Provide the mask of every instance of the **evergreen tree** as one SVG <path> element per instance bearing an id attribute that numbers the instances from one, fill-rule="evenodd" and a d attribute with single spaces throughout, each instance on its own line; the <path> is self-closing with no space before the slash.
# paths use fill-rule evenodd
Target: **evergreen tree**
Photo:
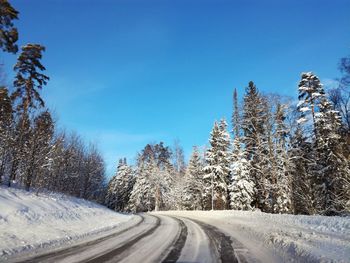
<path id="1" fill-rule="evenodd" d="M 17 72 L 14 83 L 15 90 L 11 97 L 14 100 L 20 100 L 17 104 L 17 112 L 19 116 L 19 124 L 17 129 L 17 133 L 16 143 L 19 148 L 18 150 L 14 152 L 11 175 L 11 179 L 8 181 L 10 186 L 11 181 L 16 179 L 16 174 L 21 158 L 25 158 L 26 146 L 28 143 L 27 139 L 29 138 L 28 129 L 26 129 L 26 125 L 30 127 L 29 110 L 37 108 L 37 103 L 40 107 L 44 107 L 44 102 L 41 97 L 39 91 L 42 89 L 43 85 L 46 85 L 49 78 L 40 72 L 46 69 L 41 63 L 42 53 L 45 49 L 44 47 L 36 44 L 29 44 L 21 48 L 22 52 L 18 58 L 17 62 L 13 68 Z"/>
<path id="2" fill-rule="evenodd" d="M 26 167 L 26 171 L 24 175 L 25 185 L 26 190 L 28 190 L 36 179 L 37 186 L 44 185 L 43 181 L 45 180 L 45 174 L 47 169 L 50 164 L 51 140 L 53 136 L 54 130 L 54 126 L 52 118 L 50 113 L 46 110 L 36 117 L 34 121 L 34 126 L 30 137 L 28 141 L 28 153 Z"/>
<path id="3" fill-rule="evenodd" d="M 275 147 L 274 162 L 276 174 L 275 189 L 276 193 L 276 197 L 274 201 L 274 212 L 281 213 L 289 213 L 292 211 L 291 194 L 291 180 L 290 175 L 291 167 L 289 158 L 286 147 L 287 128 L 285 124 L 285 120 L 284 105 L 278 104 L 276 109 L 275 118 L 275 130 L 274 134 L 275 142 Z"/>
<path id="4" fill-rule="evenodd" d="M 18 39 L 18 33 L 17 28 L 15 28 L 12 21 L 18 19 L 18 11 L 13 8 L 10 3 L 6 0 L 0 0 L 0 47 L 3 51 L 12 53 L 16 53 L 18 51 L 18 47 L 16 43 Z"/>
<path id="5" fill-rule="evenodd" d="M 305 137 L 300 124 L 298 124 L 296 131 L 292 138 L 292 143 L 291 147 L 290 152 L 292 163 L 291 183 L 292 189 L 292 199 L 294 214 L 305 214 L 310 215 L 315 213 L 314 206 L 314 194 L 313 190 L 311 173 L 310 169 L 310 165 L 312 158 L 312 146 L 310 142 L 307 142 L 307 138 Z"/>
<path id="6" fill-rule="evenodd" d="M 8 94 L 8 90 L 4 87 L 0 87 L 0 183 L 5 180 L 6 171 L 9 167 L 8 166 L 11 160 L 11 151 L 10 149 L 12 137 L 13 121 L 13 113 L 12 106 L 10 98 Z"/>
<path id="7" fill-rule="evenodd" d="M 229 197 L 228 188 L 230 181 L 230 164 L 231 162 L 230 143 L 231 145 L 229 133 L 227 131 L 227 124 L 225 120 L 221 120 L 219 124 L 215 121 L 213 129 L 211 133 L 210 143 L 211 147 L 207 150 L 206 155 L 206 165 L 204 169 L 206 174 L 205 173 L 204 179 L 206 179 L 206 196 L 209 197 L 210 195 L 211 203 L 211 209 L 227 209 L 229 205 Z"/>
<path id="8" fill-rule="evenodd" d="M 147 162 L 141 160 L 137 167 L 136 176 L 136 180 L 130 195 L 128 206 L 127 210 L 134 212 L 141 212 L 154 211 L 156 204 L 156 195 L 156 191 L 160 191 L 156 187 L 154 177 L 157 173 L 157 167 L 155 162 L 152 158 Z"/>
<path id="9" fill-rule="evenodd" d="M 269 137 L 266 131 L 267 121 L 268 117 L 267 112 L 267 105 L 266 101 L 259 93 L 254 83 L 251 81 L 246 89 L 246 94 L 244 98 L 244 105 L 242 123 L 243 136 L 242 141 L 245 146 L 246 157 L 251 167 L 251 174 L 254 181 L 255 191 L 253 205 L 267 212 L 271 210 L 270 183 L 270 163 L 268 141 Z"/>
<path id="10" fill-rule="evenodd" d="M 298 109 L 301 115 L 299 123 L 307 126 L 307 113 L 311 111 L 313 129 L 310 135 L 310 139 L 312 143 L 312 156 L 313 161 L 309 165 L 312 188 L 313 208 L 313 212 L 325 214 L 333 214 L 346 209 L 349 198 L 349 190 L 343 188 L 345 182 L 349 181 L 349 167 L 345 157 L 343 156 L 340 132 L 341 122 L 339 114 L 332 106 L 326 96 L 322 85 L 317 76 L 310 72 L 302 74 L 302 79 L 299 85 L 299 100 Z"/>
<path id="11" fill-rule="evenodd" d="M 174 169 L 170 162 L 172 154 L 168 146 L 166 148 L 162 142 L 158 144 L 148 144 L 142 151 L 138 158 L 138 162 L 136 172 L 136 181 L 130 197 L 128 209 L 135 212 L 144 211 L 148 211 L 165 209 L 169 209 L 169 207 L 174 207 L 175 200 L 173 187 L 174 185 L 173 174 Z"/>
<path id="12" fill-rule="evenodd" d="M 315 118 L 318 135 L 315 148 L 317 152 L 318 164 L 319 169 L 316 173 L 316 183 L 317 199 L 316 203 L 318 211 L 325 214 L 334 214 L 338 212 L 346 210 L 350 211 L 350 207 L 348 203 L 350 200 L 350 192 L 349 187 L 350 175 L 349 164 L 342 154 L 341 136 L 340 135 L 341 119 L 338 112 L 333 109 L 327 98 L 323 95 L 318 106 L 319 110 Z"/>
<path id="13" fill-rule="evenodd" d="M 134 185 L 135 181 L 134 173 L 131 167 L 127 165 L 126 160 L 121 159 L 119 162 L 116 175 L 110 180 L 109 186 L 107 191 L 106 202 L 108 207 L 116 211 L 121 211 L 125 212 L 129 201 L 130 195 Z"/>
<path id="14" fill-rule="evenodd" d="M 185 208 L 189 210 L 204 210 L 203 190 L 204 192 L 203 169 L 203 163 L 200 152 L 197 147 L 193 147 L 193 151 L 190 159 L 188 165 L 185 176 L 185 185 L 182 192 L 182 202 Z"/>
<path id="15" fill-rule="evenodd" d="M 240 119 L 238 105 L 238 96 L 237 91 L 238 90 L 234 89 L 233 102 L 234 107 L 232 117 L 232 128 L 233 126 L 232 132 L 235 137 L 240 137 L 239 130 L 240 132 Z"/>
<path id="16" fill-rule="evenodd" d="M 254 194 L 254 182 L 251 176 L 251 168 L 249 163 L 246 158 L 246 154 L 241 146 L 239 137 L 236 137 L 234 141 L 234 148 L 232 160 L 233 161 L 231 171 L 232 176 L 231 180 L 231 184 L 229 188 L 230 192 L 230 207 L 235 210 L 253 210 L 252 206 Z"/>

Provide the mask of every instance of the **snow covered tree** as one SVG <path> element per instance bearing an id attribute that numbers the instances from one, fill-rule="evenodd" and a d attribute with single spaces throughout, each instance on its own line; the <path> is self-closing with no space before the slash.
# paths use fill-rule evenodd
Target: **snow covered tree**
<path id="1" fill-rule="evenodd" d="M 172 154 L 168 146 L 166 148 L 162 142 L 158 144 L 147 144 L 138 157 L 138 162 L 136 172 L 136 181 L 131 194 L 128 207 L 129 210 L 134 212 L 147 211 L 166 209 L 174 205 L 174 196 L 172 191 L 172 187 L 174 182 L 173 177 L 173 167 L 170 162 L 171 156 Z"/>
<path id="2" fill-rule="evenodd" d="M 116 175 L 110 180 L 108 187 L 106 198 L 106 205 L 110 208 L 116 211 L 120 211 L 127 212 L 127 206 L 135 181 L 134 171 L 131 167 L 127 165 L 126 160 L 120 159 L 119 162 Z"/>
<path id="3" fill-rule="evenodd" d="M 156 197 L 156 187 L 153 178 L 156 174 L 158 172 L 156 164 L 154 160 L 150 159 L 148 162 L 142 161 L 138 164 L 136 172 L 136 180 L 130 195 L 128 206 L 127 210 L 134 212 L 143 212 L 152 211 L 155 209 Z"/>
<path id="4" fill-rule="evenodd" d="M 348 203 L 350 200 L 350 189 L 349 191 L 350 174 L 349 163 L 342 154 L 342 149 L 340 133 L 341 121 L 339 113 L 333 109 L 327 98 L 323 95 L 318 106 L 319 110 L 315 117 L 317 131 L 319 136 L 316 139 L 315 149 L 317 152 L 318 166 L 319 170 L 316 171 L 316 181 L 317 201 L 316 199 L 317 210 L 325 214 L 334 214 L 345 210 L 350 211 L 350 207 Z"/>
<path id="5" fill-rule="evenodd" d="M 203 161 L 200 153 L 197 147 L 193 147 L 193 151 L 190 159 L 188 165 L 185 176 L 185 183 L 184 187 L 182 191 L 182 202 L 185 209 L 192 210 L 204 210 L 204 202 L 203 198 L 204 192 L 204 180 L 203 178 L 204 174 L 203 170 L 204 166 L 203 165 Z"/>
<path id="6" fill-rule="evenodd" d="M 271 159 L 269 155 L 269 149 L 268 145 L 269 135 L 266 131 L 266 129 L 268 118 L 268 105 L 266 99 L 260 95 L 254 83 L 251 81 L 246 89 L 246 94 L 244 98 L 244 103 L 242 121 L 242 126 L 243 134 L 242 141 L 245 146 L 246 157 L 250 164 L 251 168 L 251 174 L 254 181 L 255 188 L 254 201 L 253 200 L 254 206 L 259 208 L 266 212 L 271 211 L 271 198 L 270 183 L 271 179 L 270 172 L 270 167 L 269 167 Z"/>
<path id="7" fill-rule="evenodd" d="M 311 124 L 313 127 L 312 132 L 309 136 L 312 143 L 312 151 L 313 161 L 309 165 L 312 188 L 313 208 L 315 213 L 329 214 L 333 214 L 347 209 L 349 197 L 349 191 L 346 182 L 349 182 L 349 164 L 343 154 L 340 134 L 341 120 L 338 112 L 333 108 L 325 94 L 323 87 L 317 76 L 310 72 L 302 74 L 302 79 L 299 85 L 299 102 L 298 107 L 301 117 L 298 122 L 305 126 L 309 124 L 307 116 L 311 110 L 312 121 Z"/>
<path id="8" fill-rule="evenodd" d="M 234 149 L 232 158 L 231 179 L 231 183 L 229 188 L 230 194 L 230 207 L 235 210 L 252 210 L 253 208 L 252 206 L 254 194 L 254 189 L 255 187 L 253 179 L 251 177 L 251 168 L 243 148 L 240 144 L 240 140 L 238 136 L 234 140 Z"/>
<path id="9" fill-rule="evenodd" d="M 286 147 L 286 139 L 288 132 L 287 128 L 285 124 L 285 120 L 284 105 L 278 104 L 277 105 L 275 116 L 275 123 L 274 134 L 273 136 L 275 141 L 273 158 L 274 160 L 275 181 L 273 182 L 275 185 L 274 189 L 275 193 L 274 204 L 273 210 L 277 213 L 288 213 L 292 212 L 291 193 L 291 180 L 290 175 L 291 167 L 289 158 Z"/>
<path id="10" fill-rule="evenodd" d="M 22 154 L 23 158 L 25 155 L 25 146 L 29 142 L 24 139 L 28 136 L 28 130 L 25 126 L 30 126 L 30 121 L 29 114 L 31 109 L 36 109 L 37 106 L 44 107 L 44 102 L 40 95 L 39 90 L 41 90 L 44 85 L 46 85 L 49 78 L 40 71 L 45 71 L 45 67 L 41 64 L 42 52 L 46 49 L 42 46 L 37 44 L 29 44 L 23 47 L 22 46 L 22 51 L 13 69 L 17 72 L 14 83 L 15 90 L 11 96 L 12 100 L 18 101 L 16 109 L 19 117 L 19 122 L 16 143 L 19 150 L 14 152 L 15 153 L 11 175 L 11 180 L 8 181 L 10 185 L 12 180 L 15 180 L 20 157 L 18 154 Z"/>
<path id="11" fill-rule="evenodd" d="M 46 110 L 36 117 L 34 121 L 34 126 L 32 129 L 31 135 L 28 141 L 28 153 L 26 165 L 26 170 L 24 175 L 25 187 L 27 191 L 31 187 L 32 183 L 36 181 L 36 186 L 40 186 L 44 184 L 45 176 L 46 171 L 51 162 L 50 157 L 50 152 L 52 147 L 51 140 L 53 136 L 54 130 L 54 126 L 52 118 L 50 113 Z"/>
<path id="12" fill-rule="evenodd" d="M 311 72 L 305 72 L 307 73 L 302 73 L 301 80 L 298 87 L 299 94 L 298 99 L 299 97 L 298 109 L 302 117 L 297 121 L 302 124 L 311 121 L 313 135 L 317 138 L 317 132 L 315 116 L 320 99 L 320 98 L 325 96 L 325 93 L 321 83 L 318 77 Z M 307 117 L 311 115 L 311 118 Z"/>
<path id="13" fill-rule="evenodd" d="M 294 135 L 292 137 L 292 142 L 290 151 L 291 159 L 292 172 L 291 173 L 292 199 L 294 214 L 306 214 L 310 215 L 315 213 L 314 206 L 314 194 L 313 189 L 311 172 L 310 165 L 312 159 L 312 144 L 306 140 L 308 139 L 304 135 L 304 133 L 300 124 L 298 124 L 297 128 Z"/>
<path id="14" fill-rule="evenodd" d="M 8 92 L 7 88 L 3 87 L 0 87 L 0 183 L 5 180 L 5 176 L 6 172 L 9 167 L 9 164 L 11 160 L 11 148 L 10 150 L 12 136 L 13 122 L 13 115 L 12 104 Z"/>
<path id="15" fill-rule="evenodd" d="M 206 161 L 206 165 L 204 168 L 205 174 L 204 178 L 206 181 L 206 196 L 211 198 L 211 209 L 227 209 L 229 206 L 229 197 L 228 188 L 230 181 L 230 169 L 231 159 L 230 144 L 231 146 L 230 136 L 227 130 L 227 124 L 225 120 L 221 120 L 219 124 L 215 121 L 213 129 L 211 133 L 210 144 L 210 148 L 207 150 L 205 159 Z"/>

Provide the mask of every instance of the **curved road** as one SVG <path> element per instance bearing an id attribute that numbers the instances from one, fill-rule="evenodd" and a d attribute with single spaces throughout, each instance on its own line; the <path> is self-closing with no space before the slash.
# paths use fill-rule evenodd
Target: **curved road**
<path id="1" fill-rule="evenodd" d="M 228 262 L 232 263 L 239 262 L 248 262 L 249 255 L 249 251 L 243 247 L 240 243 L 221 232 L 215 227 L 192 219 L 178 216 L 141 214 L 134 224 L 123 229 L 118 229 L 113 233 L 98 239 L 67 248 L 34 256 L 25 260 L 21 259 L 12 262 L 87 262 L 91 263 L 110 262 L 128 262 L 135 263 L 140 262 L 144 263 L 151 262 L 198 262 L 202 263 L 211 262 Z"/>

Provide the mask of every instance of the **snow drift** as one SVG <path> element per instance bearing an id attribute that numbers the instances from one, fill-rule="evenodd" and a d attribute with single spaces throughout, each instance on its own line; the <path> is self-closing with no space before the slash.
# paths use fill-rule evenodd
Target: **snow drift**
<path id="1" fill-rule="evenodd" d="M 238 240 L 242 243 L 263 262 L 349 262 L 350 256 L 350 217 L 340 217 L 312 216 L 262 213 L 263 212 L 235 211 L 176 211 L 158 212 L 164 214 L 182 216 L 198 220 L 215 226 L 228 235 Z"/>
<path id="2" fill-rule="evenodd" d="M 37 195 L 34 193 L 12 188 L 0 187 L 0 261 L 15 253 L 29 251 L 40 248 L 47 247 L 59 246 L 72 240 L 77 241 L 98 234 L 104 233 L 111 229 L 125 224 L 134 216 L 120 214 L 94 203 L 85 200 L 54 193 L 41 193 Z"/>

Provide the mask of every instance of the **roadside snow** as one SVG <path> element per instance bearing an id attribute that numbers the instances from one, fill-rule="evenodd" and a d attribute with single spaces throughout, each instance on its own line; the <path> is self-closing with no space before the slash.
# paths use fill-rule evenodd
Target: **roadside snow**
<path id="1" fill-rule="evenodd" d="M 349 262 L 350 256 L 350 217 L 344 217 L 306 216 L 298 215 L 282 215 L 270 214 L 259 212 L 237 211 L 168 211 L 161 214 L 181 216 L 196 219 L 215 226 L 225 233 L 231 236 L 242 243 L 263 262 Z"/>
<path id="2" fill-rule="evenodd" d="M 135 216 L 116 213 L 102 206 L 85 200 L 54 193 L 40 193 L 37 195 L 34 193 L 12 188 L 0 187 L 0 260 L 5 259 L 10 255 L 34 250 L 40 248 L 58 246 L 68 243 L 73 240 L 81 240 L 93 235 L 104 233 L 110 230 L 128 223 Z"/>

